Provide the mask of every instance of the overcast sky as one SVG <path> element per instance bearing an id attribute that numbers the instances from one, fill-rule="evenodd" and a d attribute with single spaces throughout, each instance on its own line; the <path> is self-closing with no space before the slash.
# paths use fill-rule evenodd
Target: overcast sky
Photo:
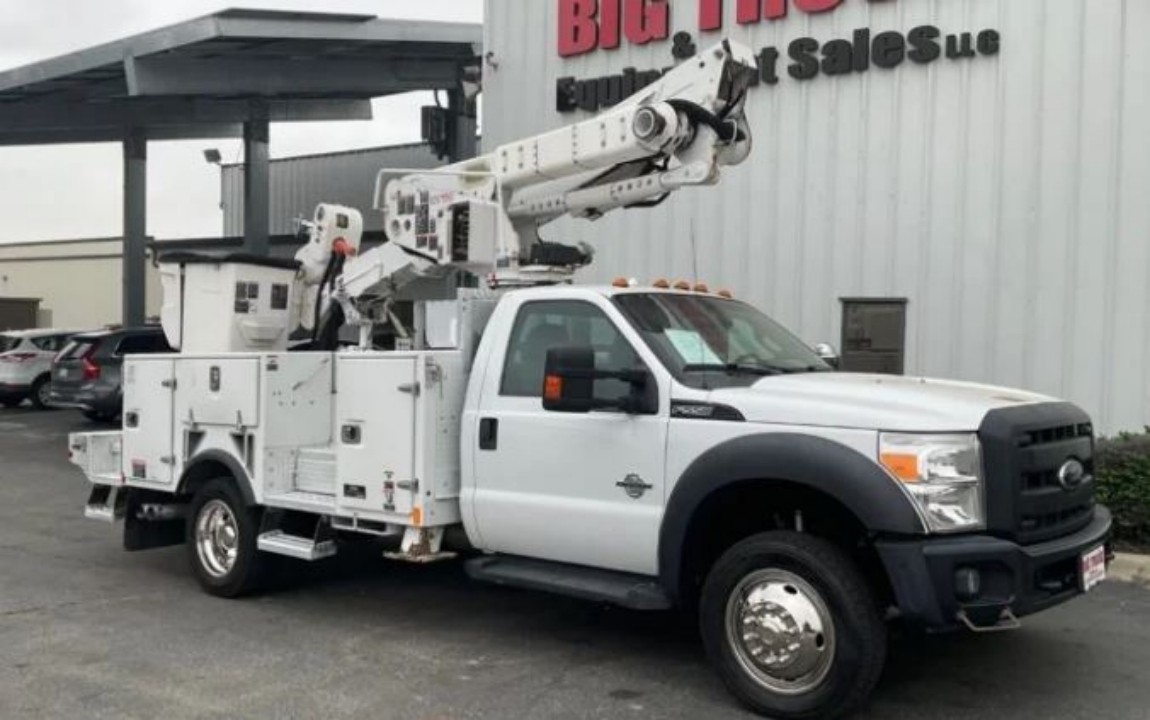
<path id="1" fill-rule="evenodd" d="M 233 7 L 362 13 L 395 18 L 481 22 L 483 0 L 171 0 L 0 0 L 0 71 Z M 6 219 L 0 232 L 0 243 L 30 240 L 117 236 L 121 233 L 121 158 L 118 144 L 0 148 L 0 217 Z M 218 236 L 222 232 L 219 169 L 205 163 L 201 151 L 212 146 L 220 149 L 226 163 L 242 160 L 241 143 L 235 139 L 150 143 L 148 233 L 159 238 Z M 277 157 L 415 141 L 419 139 L 419 107 L 430 102 L 430 96 L 413 94 L 375 101 L 375 119 L 369 122 L 273 124 L 270 150 Z"/>

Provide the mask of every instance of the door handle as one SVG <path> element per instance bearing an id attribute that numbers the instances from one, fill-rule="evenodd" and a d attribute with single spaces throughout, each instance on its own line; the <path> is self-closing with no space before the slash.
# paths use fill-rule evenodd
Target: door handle
<path id="1" fill-rule="evenodd" d="M 624 490 L 627 496 L 634 500 L 638 500 L 648 491 L 653 489 L 653 485 L 646 482 L 637 474 L 630 474 L 622 481 L 616 483 L 616 487 Z"/>
<path id="2" fill-rule="evenodd" d="M 483 450 L 492 451 L 497 449 L 498 435 L 498 420 L 495 418 L 482 418 L 480 422 L 479 431 L 479 449 Z"/>

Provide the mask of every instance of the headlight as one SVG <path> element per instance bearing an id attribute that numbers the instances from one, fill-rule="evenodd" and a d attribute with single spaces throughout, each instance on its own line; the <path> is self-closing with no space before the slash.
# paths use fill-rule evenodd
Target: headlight
<path id="1" fill-rule="evenodd" d="M 935 435 L 925 434 L 882 433 L 880 437 L 879 450 L 880 462 L 896 479 L 915 504 L 931 532 L 950 533 L 985 529 L 985 517 L 979 443 L 974 434 Z"/>

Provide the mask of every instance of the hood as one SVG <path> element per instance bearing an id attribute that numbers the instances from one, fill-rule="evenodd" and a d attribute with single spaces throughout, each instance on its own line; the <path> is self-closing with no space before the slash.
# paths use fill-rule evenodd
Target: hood
<path id="1" fill-rule="evenodd" d="M 1049 397 L 1024 391 L 964 382 L 893 376 L 827 372 L 766 377 L 749 387 L 720 389 L 710 392 L 710 401 L 736 407 L 750 422 L 919 432 L 976 431 L 987 412 L 999 408 L 1056 401 Z"/>

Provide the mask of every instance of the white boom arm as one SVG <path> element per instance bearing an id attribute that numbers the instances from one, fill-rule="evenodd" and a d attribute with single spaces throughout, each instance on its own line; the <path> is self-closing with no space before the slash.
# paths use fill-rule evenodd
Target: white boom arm
<path id="1" fill-rule="evenodd" d="M 588 250 L 541 242 L 538 228 L 563 216 L 595 219 L 617 208 L 653 205 L 683 187 L 718 183 L 722 167 L 740 164 L 750 155 L 751 135 L 744 113 L 746 95 L 758 72 L 752 50 L 732 41 L 724 41 L 670 71 L 657 81 L 614 107 L 588 120 L 499 147 L 485 155 L 435 171 L 382 171 L 377 180 L 374 206 L 383 212 L 388 243 L 362 255 L 348 254 L 331 276 L 324 244 L 300 252 L 306 278 L 328 276 L 326 298 L 340 302 L 349 322 L 357 322 L 356 301 L 391 297 L 402 284 L 415 278 L 463 269 L 485 277 L 492 287 L 565 281 L 591 258 Z"/>

